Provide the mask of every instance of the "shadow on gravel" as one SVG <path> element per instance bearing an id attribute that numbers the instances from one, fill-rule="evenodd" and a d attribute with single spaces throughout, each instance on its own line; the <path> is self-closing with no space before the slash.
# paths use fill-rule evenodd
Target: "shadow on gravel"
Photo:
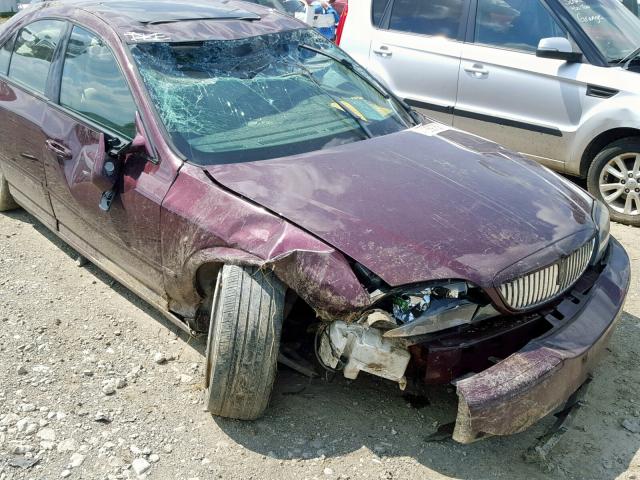
<path id="1" fill-rule="evenodd" d="M 172 323 L 159 312 L 156 308 L 149 304 L 116 280 L 100 269 L 96 266 L 89 262 L 84 267 L 78 267 L 79 272 L 84 271 L 89 273 L 96 279 L 134 305 L 163 326 L 174 333 L 184 341 L 202 355 L 204 355 L 206 347 L 202 340 L 193 338 Z M 2 214 L 26 224 L 30 224 L 35 230 L 46 238 L 67 255 L 71 261 L 75 262 L 79 254 L 71 247 L 29 213 L 21 209 Z"/>

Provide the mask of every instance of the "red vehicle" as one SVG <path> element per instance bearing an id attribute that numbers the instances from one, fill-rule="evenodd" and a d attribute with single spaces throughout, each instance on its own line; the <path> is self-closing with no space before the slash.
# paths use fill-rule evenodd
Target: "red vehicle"
<path id="1" fill-rule="evenodd" d="M 325 367 L 353 379 L 364 371 L 411 389 L 414 384 L 455 383 L 460 403 L 454 439 L 466 443 L 488 435 L 505 435 L 523 430 L 564 403 L 587 380 L 622 311 L 630 278 L 629 259 L 620 244 L 609 236 L 608 210 L 579 188 L 550 171 L 491 142 L 420 117 L 318 32 L 277 11 L 240 1 L 182 0 L 69 0 L 23 11 L 0 28 L 0 211 L 21 206 L 86 257 L 140 295 L 186 331 L 207 335 L 206 404 L 213 414 L 242 419 L 256 419 L 267 407 L 275 376 L 281 335 L 308 343 Z"/>

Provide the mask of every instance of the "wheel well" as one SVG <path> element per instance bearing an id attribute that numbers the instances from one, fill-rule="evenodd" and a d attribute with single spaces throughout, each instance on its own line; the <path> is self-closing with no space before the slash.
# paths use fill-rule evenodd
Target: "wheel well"
<path id="1" fill-rule="evenodd" d="M 197 291 L 202 297 L 206 297 L 212 288 L 213 287 L 213 283 L 217 277 L 218 272 L 224 264 L 215 262 L 217 263 L 206 263 L 202 265 L 197 269 L 195 277 L 195 284 Z"/>
<path id="2" fill-rule="evenodd" d="M 194 282 L 197 292 L 201 299 L 196 311 L 194 322 L 197 331 L 207 331 L 210 314 L 210 301 L 212 300 L 214 283 L 220 270 L 224 265 L 224 263 L 216 262 L 210 262 L 202 265 L 196 270 Z M 309 305 L 299 298 L 295 291 L 287 287 L 285 306 L 285 320 L 289 317 L 294 308 L 298 309 L 302 308 L 305 313 L 314 312 Z M 315 319 L 315 315 L 311 315 L 311 319 Z"/>
<path id="3" fill-rule="evenodd" d="M 631 137 L 640 136 L 640 130 L 632 128 L 616 128 L 602 133 L 592 140 L 583 153 L 580 166 L 580 175 L 583 179 L 587 176 L 588 170 L 591 163 L 597 154 L 610 144 L 621 139 Z"/>

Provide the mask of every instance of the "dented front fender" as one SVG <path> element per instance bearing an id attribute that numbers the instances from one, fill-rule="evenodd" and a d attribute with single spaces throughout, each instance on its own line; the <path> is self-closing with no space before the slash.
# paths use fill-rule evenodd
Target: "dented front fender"
<path id="1" fill-rule="evenodd" d="M 319 316 L 328 320 L 337 318 L 351 319 L 370 304 L 370 298 L 353 272 L 349 263 L 343 254 L 310 234 L 265 209 L 218 186 L 197 167 L 186 164 L 163 202 L 162 215 L 162 246 L 164 282 L 171 310 L 186 317 L 193 317 L 202 299 L 196 287 L 196 273 L 201 266 L 209 263 L 250 265 L 270 269 L 316 311 Z"/>

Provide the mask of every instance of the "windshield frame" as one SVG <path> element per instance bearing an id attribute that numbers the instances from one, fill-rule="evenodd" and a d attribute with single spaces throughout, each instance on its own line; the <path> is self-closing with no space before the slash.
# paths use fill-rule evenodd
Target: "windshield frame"
<path id="1" fill-rule="evenodd" d="M 546 0 L 548 4 L 560 19 L 580 48 L 588 62 L 595 66 L 605 67 L 610 68 L 620 66 L 609 61 L 604 53 L 572 14 L 567 9 L 563 3 L 559 0 Z M 626 8 L 621 2 L 620 8 Z M 640 45 L 630 48 L 632 50 Z M 640 22 L 640 17 L 637 21 Z"/>
<path id="2" fill-rule="evenodd" d="M 203 169 L 218 163 L 207 163 L 199 162 L 191 158 L 188 152 L 184 152 L 176 143 L 173 135 L 168 129 L 145 80 L 139 65 L 135 58 L 133 50 L 137 45 L 144 45 L 150 42 L 123 42 L 125 54 L 131 65 L 135 76 L 141 88 L 141 93 L 153 118 L 158 132 L 171 153 L 183 162 Z M 351 73 L 368 84 L 374 90 L 382 89 L 381 94 L 383 93 L 389 96 L 388 101 L 396 104 L 397 111 L 393 113 L 400 122 L 406 125 L 404 129 L 397 131 L 399 132 L 424 124 L 426 118 L 393 94 L 373 76 L 369 79 L 360 76 L 355 71 Z M 334 44 L 342 56 L 356 68 L 362 69 L 367 77 L 371 75 L 347 53 Z M 264 161 L 279 158 L 285 158 L 294 154 L 287 153 L 281 156 L 276 156 L 264 159 L 231 161 L 227 163 L 248 163 Z M 294 30 L 287 29 L 272 33 L 287 33 L 299 30 L 314 30 L 306 26 L 302 26 Z M 179 44 L 192 42 L 156 42 L 158 43 Z M 308 154 L 321 149 L 316 150 L 309 150 Z M 370 140 L 365 137 L 361 141 Z M 347 68 L 343 64 L 341 68 Z M 354 143 L 351 141 L 346 144 Z"/>

